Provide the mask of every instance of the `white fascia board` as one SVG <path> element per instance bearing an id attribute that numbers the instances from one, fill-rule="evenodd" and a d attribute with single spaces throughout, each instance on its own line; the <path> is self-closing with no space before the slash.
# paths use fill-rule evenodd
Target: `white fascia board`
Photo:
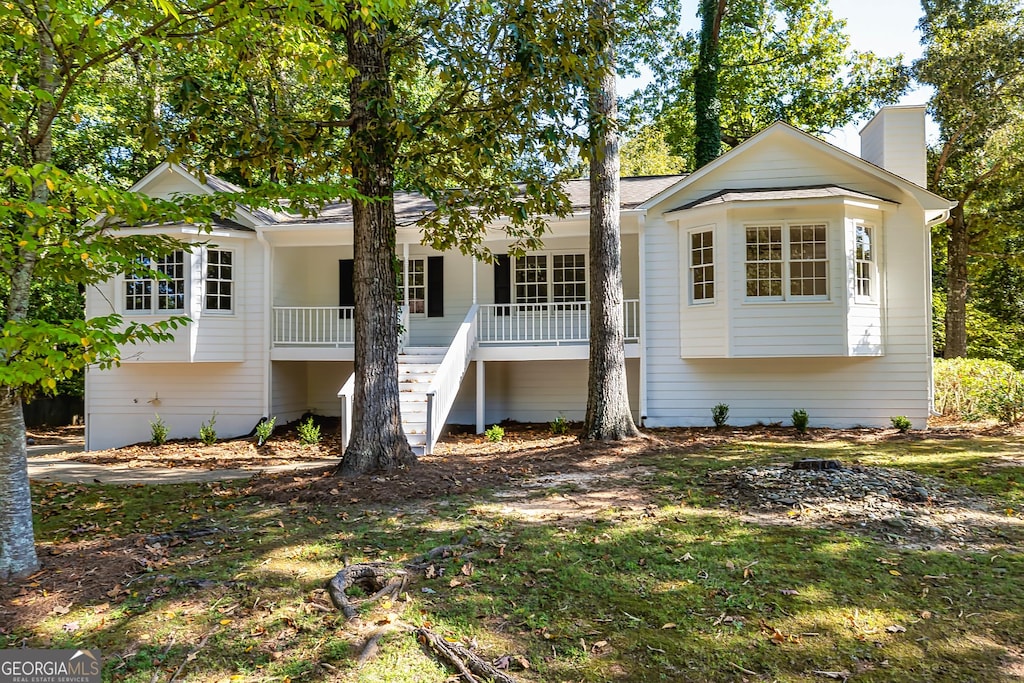
<path id="1" fill-rule="evenodd" d="M 680 220 L 682 215 L 692 216 L 702 211 L 709 211 L 717 209 L 758 208 L 766 207 L 791 206 L 805 207 L 819 205 L 842 205 L 885 212 L 897 209 L 900 205 L 898 203 L 884 200 L 873 201 L 847 198 L 840 196 L 797 198 L 785 199 L 769 199 L 726 201 L 704 206 L 687 209 L 675 209 L 664 214 L 666 220 Z"/>

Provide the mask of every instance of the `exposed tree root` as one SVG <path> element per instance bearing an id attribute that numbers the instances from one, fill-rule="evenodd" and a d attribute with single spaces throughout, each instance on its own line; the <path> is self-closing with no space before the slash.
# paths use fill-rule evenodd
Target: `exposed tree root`
<path id="1" fill-rule="evenodd" d="M 478 676 L 500 683 L 515 683 L 515 679 L 491 665 L 473 652 L 460 644 L 447 641 L 440 635 L 426 628 L 417 628 L 412 631 L 418 640 L 455 668 L 468 683 L 475 683 L 479 682 Z"/>
<path id="2" fill-rule="evenodd" d="M 397 593 L 406 582 L 406 570 L 391 563 L 376 562 L 351 565 L 341 570 L 328 582 L 326 589 L 334 606 L 342 611 L 346 619 L 356 618 L 358 611 L 346 594 L 346 590 L 356 584 L 365 591 L 372 594 L 371 601 L 393 592 Z"/>
<path id="3" fill-rule="evenodd" d="M 441 546 L 419 555 L 403 566 L 394 563 L 378 562 L 354 564 L 344 568 L 328 581 L 326 589 L 334 606 L 342 612 L 346 619 L 354 619 L 358 614 L 357 607 L 345 592 L 352 586 L 358 586 L 371 595 L 358 603 L 370 602 L 389 595 L 396 597 L 405 590 L 413 572 L 431 575 L 435 560 L 467 557 L 472 554 L 462 552 L 470 542 L 467 537 L 458 544 Z M 366 639 L 357 661 L 357 666 L 362 666 L 378 653 L 380 639 L 389 632 L 399 628 L 412 633 L 427 650 L 455 669 L 467 683 L 479 683 L 481 678 L 499 683 L 515 683 L 514 679 L 460 644 L 447 641 L 440 635 L 426 628 L 413 628 L 406 624 L 393 623 L 377 630 Z"/>

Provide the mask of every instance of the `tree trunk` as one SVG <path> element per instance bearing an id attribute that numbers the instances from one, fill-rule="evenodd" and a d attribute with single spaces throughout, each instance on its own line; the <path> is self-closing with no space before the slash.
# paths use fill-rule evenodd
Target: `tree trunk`
<path id="1" fill-rule="evenodd" d="M 27 467 L 26 433 L 21 393 L 12 387 L 0 386 L 0 580 L 24 577 L 36 571 L 39 565 L 36 553 L 32 520 L 31 495 Z M 56 90 L 57 69 L 54 60 L 54 46 L 48 30 L 42 30 L 39 39 L 38 68 L 38 87 L 50 95 L 50 99 L 40 99 L 35 115 L 36 126 L 33 131 L 27 126 L 22 132 L 23 150 L 34 164 L 50 165 L 52 158 L 52 123 L 54 115 L 53 95 Z M 10 291 L 5 312 L 5 321 L 22 321 L 28 317 L 32 282 L 38 255 L 30 249 L 21 249 L 15 256 L 15 262 L 10 281 Z M 44 207 L 49 200 L 49 190 L 45 182 L 37 182 L 32 191 L 32 201 Z M 47 1 L 43 0 L 36 6 L 40 22 L 48 21 L 50 13 Z M 31 224 L 26 229 L 35 230 Z"/>
<path id="2" fill-rule="evenodd" d="M 695 144 L 694 151 L 695 167 L 699 168 L 716 159 L 721 154 L 721 129 L 720 124 L 721 104 L 718 97 L 718 76 L 721 65 L 719 42 L 722 21 L 726 7 L 726 0 L 701 0 L 699 7 L 702 23 L 697 67 L 694 78 L 695 130 Z"/>
<path id="3" fill-rule="evenodd" d="M 16 392 L 3 388 L 0 398 L 0 581 L 27 576 L 37 570 L 39 566 L 35 550 L 30 492 L 25 443 L 25 427 L 20 396 Z"/>
<path id="4" fill-rule="evenodd" d="M 589 440 L 618 440 L 639 435 L 629 407 L 624 349 L 623 301 L 621 268 L 619 174 L 620 168 L 615 76 L 613 34 L 614 0 L 597 0 L 592 6 L 595 23 L 605 30 L 597 29 L 604 38 L 599 46 L 601 75 L 597 90 L 591 94 L 590 139 L 590 230 L 591 307 L 587 413 L 581 438 Z"/>
<path id="5" fill-rule="evenodd" d="M 951 210 L 950 219 L 950 232 L 947 256 L 947 305 L 945 317 L 945 337 L 944 358 L 966 357 L 967 353 L 966 310 L 968 294 L 968 274 L 969 234 L 962 202 Z"/>
<path id="6" fill-rule="evenodd" d="M 393 204 L 394 166 L 397 150 L 391 129 L 393 104 L 389 69 L 390 57 L 385 46 L 387 28 L 379 21 L 373 29 L 367 26 L 357 8 L 349 7 L 350 19 L 345 31 L 350 66 L 355 70 L 350 92 L 350 136 L 352 171 L 360 195 L 379 199 L 372 202 L 353 200 L 355 317 L 354 321 L 355 381 L 353 404 L 353 433 L 340 465 L 341 474 L 352 475 L 391 470 L 416 462 L 403 430 L 400 415 L 397 359 L 399 334 L 394 260 L 396 236 L 396 223 Z"/>

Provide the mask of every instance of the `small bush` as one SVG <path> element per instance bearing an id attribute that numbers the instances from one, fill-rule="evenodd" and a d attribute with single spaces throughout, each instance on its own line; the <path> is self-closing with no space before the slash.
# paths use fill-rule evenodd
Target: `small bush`
<path id="1" fill-rule="evenodd" d="M 299 440 L 301 445 L 315 445 L 320 443 L 321 439 L 321 429 L 319 425 L 315 423 L 311 416 L 299 424 L 297 429 Z"/>
<path id="2" fill-rule="evenodd" d="M 276 416 L 269 419 L 262 420 L 256 425 L 257 446 L 263 446 L 269 439 L 274 429 L 276 422 Z"/>
<path id="3" fill-rule="evenodd" d="M 714 406 L 711 411 L 713 422 L 717 430 L 723 427 L 727 424 L 729 413 L 729 408 L 728 404 L 720 403 Z"/>
<path id="4" fill-rule="evenodd" d="M 910 419 L 905 416 L 893 416 L 891 419 L 892 426 L 901 432 L 904 433 L 910 430 L 912 426 Z"/>
<path id="5" fill-rule="evenodd" d="M 217 442 L 217 433 L 215 429 L 216 417 L 216 412 L 215 410 L 209 421 L 201 424 L 199 431 L 199 440 L 205 445 L 211 445 Z"/>
<path id="6" fill-rule="evenodd" d="M 803 409 L 797 409 L 793 411 L 791 418 L 793 425 L 800 434 L 806 433 L 808 427 L 809 419 L 807 411 Z"/>
<path id="7" fill-rule="evenodd" d="M 169 429 L 157 413 L 154 421 L 150 422 L 151 430 L 151 443 L 156 446 L 160 446 L 166 443 L 169 433 Z"/>
<path id="8" fill-rule="evenodd" d="M 494 443 L 500 442 L 504 439 L 505 431 L 501 426 L 496 424 L 486 430 L 484 434 L 487 441 Z"/>
<path id="9" fill-rule="evenodd" d="M 552 435 L 563 435 L 568 433 L 570 426 L 568 421 L 564 416 L 560 415 L 549 423 L 549 429 Z"/>
<path id="10" fill-rule="evenodd" d="M 934 363 L 935 409 L 943 415 L 966 420 L 995 418 L 1008 423 L 1020 421 L 1024 416 L 1024 375 L 1005 362 L 988 359 L 936 359 Z"/>

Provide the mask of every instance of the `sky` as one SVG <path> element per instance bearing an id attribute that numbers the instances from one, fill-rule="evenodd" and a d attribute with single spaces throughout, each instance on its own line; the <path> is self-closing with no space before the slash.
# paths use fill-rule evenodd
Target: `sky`
<path id="1" fill-rule="evenodd" d="M 834 16 L 845 18 L 852 48 L 861 51 L 872 51 L 881 56 L 893 56 L 902 52 L 906 64 L 922 56 L 922 48 L 916 27 L 921 15 L 921 6 L 919 0 L 828 0 Z M 864 123 L 849 125 L 830 136 L 830 142 L 859 155 L 859 131 Z M 900 104 L 926 104 L 931 93 L 926 89 L 918 89 L 902 97 Z M 936 131 L 929 131 L 931 137 Z"/>
<path id="2" fill-rule="evenodd" d="M 881 56 L 892 56 L 902 53 L 906 64 L 921 56 L 920 34 L 915 30 L 921 14 L 920 0 L 829 0 L 828 4 L 836 17 L 845 19 L 852 49 L 860 51 L 871 51 Z M 829 136 L 829 141 L 859 156 L 860 147 L 859 131 L 867 122 L 859 122 L 840 129 Z M 691 5 L 693 9 L 684 9 L 683 29 L 699 28 L 695 0 L 684 0 L 684 8 Z M 919 89 L 906 95 L 900 100 L 900 104 L 925 104 L 930 96 L 928 90 Z M 642 84 L 645 78 L 627 79 L 620 86 L 620 92 L 625 93 Z M 938 132 L 929 127 L 928 137 L 932 137 Z"/>

